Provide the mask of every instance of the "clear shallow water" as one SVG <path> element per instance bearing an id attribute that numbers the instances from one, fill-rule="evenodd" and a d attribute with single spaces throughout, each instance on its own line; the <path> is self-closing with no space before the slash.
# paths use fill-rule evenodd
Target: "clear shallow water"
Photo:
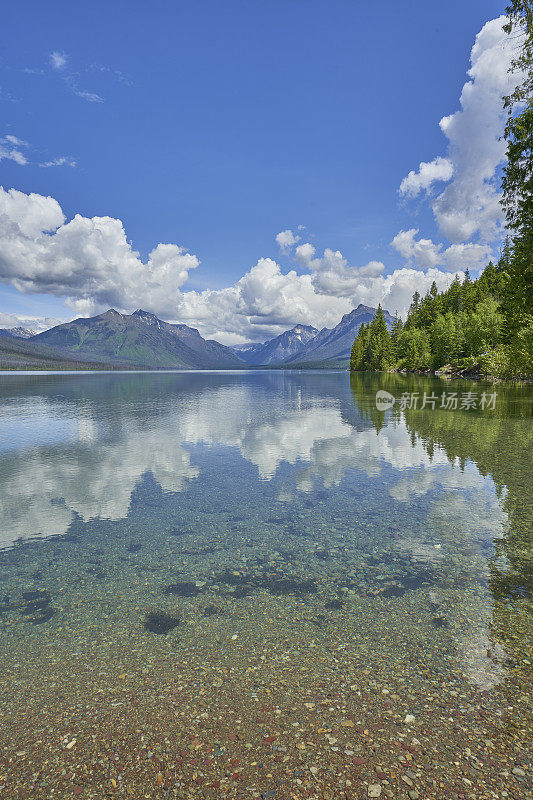
<path id="1" fill-rule="evenodd" d="M 8 796 L 56 797 L 117 795 L 191 797 L 359 797 L 380 790 L 383 797 L 479 797 L 528 797 L 530 727 L 533 427 L 531 387 L 496 387 L 385 375 L 351 377 L 345 373 L 256 372 L 252 373 L 142 373 L 0 376 L 0 710 L 2 714 L 0 782 Z M 375 409 L 378 388 L 399 396 L 404 392 L 498 392 L 495 410 Z"/>

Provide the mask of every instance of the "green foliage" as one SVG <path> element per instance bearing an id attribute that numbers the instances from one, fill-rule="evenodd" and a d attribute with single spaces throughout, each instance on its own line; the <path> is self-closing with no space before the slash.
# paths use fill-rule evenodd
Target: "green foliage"
<path id="1" fill-rule="evenodd" d="M 511 377 L 511 370 L 509 352 L 507 347 L 505 345 L 495 348 L 491 348 L 480 357 L 480 364 L 482 373 L 502 378 Z"/>
<path id="2" fill-rule="evenodd" d="M 507 260 L 504 264 L 505 269 L 504 278 L 501 294 L 501 305 L 505 320 L 504 327 L 504 338 L 509 342 L 521 328 L 528 324 L 528 320 L 533 314 L 533 229 L 531 234 L 517 237 L 513 241 L 509 248 Z"/>
<path id="3" fill-rule="evenodd" d="M 463 333 L 459 318 L 449 310 L 446 315 L 438 314 L 429 331 L 429 339 L 431 350 L 431 366 L 435 369 L 456 360 L 461 354 L 461 348 L 463 337 Z"/>
<path id="4" fill-rule="evenodd" d="M 503 203 L 505 208 L 508 226 L 516 231 L 518 235 L 531 234 L 531 228 L 533 216 L 533 105 L 530 100 L 526 108 L 520 113 L 510 118 L 506 126 L 507 152 L 507 163 L 505 167 L 502 183 L 504 195 Z"/>
<path id="5" fill-rule="evenodd" d="M 418 291 L 414 293 L 405 324 L 396 319 L 390 336 L 383 333 L 384 319 L 376 320 L 359 332 L 352 352 L 351 369 L 385 369 L 391 366 L 408 370 L 435 370 L 448 365 L 453 369 L 473 368 L 482 373 L 504 377 L 533 376 L 533 0 L 513 0 L 506 9 L 507 23 L 503 28 L 517 40 L 516 55 L 509 70 L 521 77 L 514 92 L 503 100 L 508 113 L 505 137 L 507 143 L 507 158 L 502 181 L 502 202 L 511 236 L 506 239 L 499 261 L 495 266 L 491 261 L 477 280 L 472 280 L 467 268 L 463 282 L 456 276 L 447 290 L 439 293 L 434 282 L 423 299 Z"/>
<path id="6" fill-rule="evenodd" d="M 431 364 L 431 356 L 429 339 L 428 335 L 425 331 L 418 328 L 405 328 L 398 338 L 397 349 L 398 364 L 399 368 L 408 370 L 417 369 L 428 369 Z"/>
<path id="7" fill-rule="evenodd" d="M 510 71 L 520 75 L 520 81 L 513 93 L 504 99 L 504 107 L 509 110 L 505 134 L 507 145 L 507 162 L 504 168 L 502 183 L 503 196 L 502 203 L 506 216 L 508 228 L 513 234 L 513 239 L 508 249 L 506 264 L 509 279 L 504 288 L 502 303 L 505 316 L 505 337 L 512 351 L 514 339 L 522 328 L 527 325 L 527 318 L 533 314 L 533 0 L 513 0 L 506 9 L 508 20 L 504 28 L 517 42 L 517 54 L 511 65 Z"/>
<path id="8" fill-rule="evenodd" d="M 395 361 L 395 351 L 393 341 L 387 328 L 383 312 L 380 305 L 374 317 L 367 327 L 364 323 L 360 328 L 351 351 L 350 370 L 385 370 L 391 367 Z"/>
<path id="9" fill-rule="evenodd" d="M 501 337 L 503 319 L 499 311 L 499 305 L 493 298 L 487 297 L 478 304 L 474 312 L 462 315 L 462 331 L 463 337 L 461 345 L 461 351 L 466 356 L 479 356 L 490 348 L 494 348 Z"/>
<path id="10" fill-rule="evenodd" d="M 454 370 L 472 369 L 481 373 L 505 377 L 533 375 L 533 315 L 522 314 L 509 334 L 511 313 L 506 313 L 505 299 L 509 296 L 510 262 L 514 257 L 514 245 L 507 242 L 498 265 L 491 262 L 481 276 L 473 281 L 468 274 L 462 283 L 456 276 L 447 291 L 439 293 L 435 284 L 423 299 L 415 292 L 405 325 L 396 317 L 389 335 L 381 308 L 370 325 L 362 326 L 353 345 L 350 369 L 355 370 L 385 370 L 391 368 L 409 370 L 437 370 L 448 365 Z"/>
<path id="11" fill-rule="evenodd" d="M 396 352 L 397 342 L 399 337 L 403 330 L 403 323 L 400 317 L 399 318 L 396 313 L 391 329 L 390 333 L 392 345 L 394 352 Z"/>
<path id="12" fill-rule="evenodd" d="M 508 19 L 503 28 L 506 33 L 511 34 L 520 42 L 520 47 L 511 64 L 511 72 L 517 72 L 521 75 L 522 79 L 511 95 L 504 98 L 504 107 L 508 109 L 511 115 L 517 103 L 521 103 L 531 97 L 533 90 L 533 4 L 532 0 L 512 0 L 505 10 Z"/>
<path id="13" fill-rule="evenodd" d="M 364 323 L 360 327 L 357 336 L 354 341 L 351 352 L 350 365 L 350 370 L 355 371 L 362 368 L 362 362 L 364 346 L 365 329 L 366 327 Z"/>
<path id="14" fill-rule="evenodd" d="M 533 319 L 531 316 L 526 325 L 520 329 L 512 340 L 509 347 L 511 369 L 514 375 L 533 375 Z"/>

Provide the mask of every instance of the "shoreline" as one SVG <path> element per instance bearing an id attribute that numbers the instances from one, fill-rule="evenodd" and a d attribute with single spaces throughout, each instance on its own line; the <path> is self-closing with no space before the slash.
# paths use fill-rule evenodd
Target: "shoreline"
<path id="1" fill-rule="evenodd" d="M 450 380 L 457 380 L 462 379 L 466 380 L 505 383 L 505 382 L 518 383 L 533 383 L 533 376 L 514 376 L 504 377 L 476 372 L 469 372 L 468 370 L 448 371 L 437 370 L 419 371 L 394 370 L 392 371 L 402 375 L 415 374 L 422 376 L 433 377 Z"/>
<path id="2" fill-rule="evenodd" d="M 394 374 L 406 376 L 414 376 L 438 378 L 445 380 L 459 380 L 482 381 L 491 383 L 533 384 L 533 376 L 513 376 L 505 377 L 464 370 L 453 371 L 433 370 L 408 370 L 402 369 L 374 370 L 352 370 L 348 367 L 342 367 L 338 365 L 316 367 L 295 365 L 289 368 L 283 365 L 276 366 L 264 365 L 249 365 L 243 368 L 233 367 L 230 371 L 242 372 L 255 371 L 279 372 L 288 371 L 307 371 L 320 372 L 343 371 L 356 374 Z M 182 367 L 175 367 L 167 368 L 144 366 L 120 366 L 101 364 L 90 366 L 76 367 L 71 365 L 63 367 L 55 366 L 34 366 L 20 367 L 0 366 L 0 374 L 57 373 L 71 374 L 76 373 L 84 374 L 96 372 L 109 372 L 113 373 L 134 372 L 155 372 L 159 373 L 184 372 L 227 372 L 229 368 L 198 369 Z"/>
<path id="3" fill-rule="evenodd" d="M 393 374 L 405 376 L 413 376 L 437 378 L 445 380 L 466 380 L 493 383 L 533 384 L 533 376 L 517 376 L 503 377 L 494 375 L 478 373 L 470 373 L 466 371 L 447 372 L 428 370 L 404 370 L 392 369 L 380 371 L 368 370 L 353 370 L 348 369 L 349 373 L 360 374 L 368 373 L 375 374 Z"/>

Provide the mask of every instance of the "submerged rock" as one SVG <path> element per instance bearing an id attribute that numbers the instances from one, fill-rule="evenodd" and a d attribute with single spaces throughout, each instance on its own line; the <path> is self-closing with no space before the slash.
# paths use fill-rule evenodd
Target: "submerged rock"
<path id="1" fill-rule="evenodd" d="M 412 572 L 409 574 L 397 574 L 393 576 L 395 580 L 399 580 L 406 589 L 418 589 L 424 584 L 430 582 L 435 582 L 436 578 L 434 571 L 427 569 L 423 569 L 416 572 Z"/>
<path id="2" fill-rule="evenodd" d="M 45 608 L 50 604 L 50 596 L 28 602 L 22 610 L 21 613 L 24 615 L 28 615 Z"/>
<path id="3" fill-rule="evenodd" d="M 35 590 L 33 591 L 27 591 L 22 593 L 22 598 L 27 601 L 33 601 L 47 599 L 50 601 L 51 597 L 49 590 Z"/>
<path id="4" fill-rule="evenodd" d="M 177 537 L 186 535 L 186 534 L 190 532 L 185 528 L 183 528 L 172 526 L 174 527 L 169 527 L 166 531 L 167 534 L 171 536 Z"/>
<path id="5" fill-rule="evenodd" d="M 218 573 L 215 577 L 218 583 L 224 583 L 229 586 L 235 587 L 229 596 L 236 598 L 244 597 L 259 589 L 266 589 L 273 595 L 279 596 L 293 594 L 317 593 L 318 588 L 314 580 L 305 580 L 292 576 L 287 576 L 278 571 L 256 575 L 227 569 L 224 573 Z M 274 567 L 270 563 L 270 568 Z"/>
<path id="6" fill-rule="evenodd" d="M 394 597 L 399 597 L 403 596 L 406 592 L 406 588 L 402 586 L 398 586 L 394 585 L 395 586 L 388 586 L 379 592 L 380 595 L 387 598 Z"/>
<path id="7" fill-rule="evenodd" d="M 238 586 L 244 584 L 252 584 L 257 581 L 252 575 L 240 572 L 241 571 L 232 571 L 228 568 L 223 572 L 215 575 L 217 582 L 233 586 Z"/>
<path id="8" fill-rule="evenodd" d="M 90 567 L 86 569 L 86 573 L 93 576 L 98 580 L 102 580 L 106 578 L 108 574 L 104 570 L 97 567 Z"/>
<path id="9" fill-rule="evenodd" d="M 21 603 L 11 602 L 10 596 L 6 594 L 2 599 L 0 603 L 0 614 L 8 611 L 12 611 L 20 608 L 24 605 Z"/>
<path id="10" fill-rule="evenodd" d="M 339 610 L 343 608 L 344 604 L 343 600 L 337 599 L 333 599 L 328 601 L 325 603 L 325 608 L 329 610 Z"/>
<path id="11" fill-rule="evenodd" d="M 220 608 L 212 604 L 211 604 L 207 606 L 206 606 L 203 612 L 203 617 L 208 617 L 216 615 L 222 613 Z"/>
<path id="12" fill-rule="evenodd" d="M 167 634 L 181 623 L 181 618 L 170 615 L 163 611 L 159 611 L 152 611 L 147 614 L 144 621 L 144 628 L 149 631 L 158 634 L 165 635 Z"/>
<path id="13" fill-rule="evenodd" d="M 254 592 L 256 588 L 253 584 L 245 584 L 240 586 L 235 587 L 228 595 L 236 599 L 240 599 L 248 596 Z"/>
<path id="14" fill-rule="evenodd" d="M 172 595 L 182 597 L 195 597 L 205 590 L 204 588 L 199 588 L 195 582 L 189 581 L 182 581 L 174 584 L 168 585 L 163 588 L 163 594 L 168 595 Z"/>
<path id="15" fill-rule="evenodd" d="M 52 607 L 48 607 L 42 614 L 29 617 L 28 621 L 35 625 L 42 624 L 48 621 L 57 613 L 57 609 Z"/>
<path id="16" fill-rule="evenodd" d="M 437 611 L 442 604 L 440 598 L 438 594 L 435 590 L 428 591 L 428 596 L 429 606 L 431 611 Z"/>

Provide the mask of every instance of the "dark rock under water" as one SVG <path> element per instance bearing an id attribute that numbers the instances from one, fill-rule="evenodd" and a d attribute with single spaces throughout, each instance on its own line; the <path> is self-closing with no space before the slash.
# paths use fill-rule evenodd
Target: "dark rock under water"
<path id="1" fill-rule="evenodd" d="M 163 635 L 167 634 L 181 623 L 181 619 L 182 618 L 170 615 L 163 611 L 151 611 L 146 616 L 144 622 L 144 628 L 148 631 L 158 634 Z"/>
<path id="2" fill-rule="evenodd" d="M 202 593 L 202 589 L 197 586 L 196 583 L 187 581 L 177 582 L 177 583 L 165 586 L 163 590 L 163 594 L 168 595 L 172 595 L 182 597 L 195 597 Z"/>

